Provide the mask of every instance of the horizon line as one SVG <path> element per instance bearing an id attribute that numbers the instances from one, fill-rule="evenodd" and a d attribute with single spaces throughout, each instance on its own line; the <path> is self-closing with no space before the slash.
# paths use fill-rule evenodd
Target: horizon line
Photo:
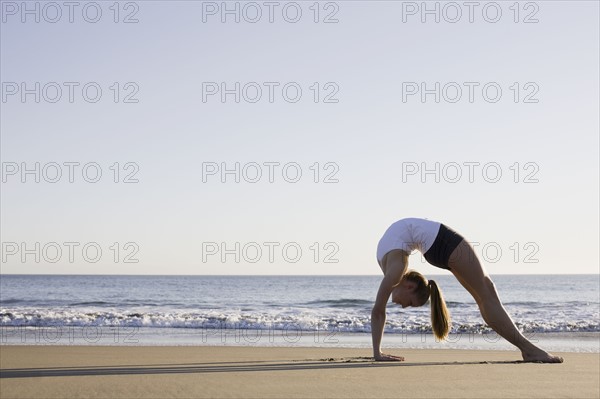
<path id="1" fill-rule="evenodd" d="M 4 273 L 0 272 L 0 276 L 137 276 L 159 277 L 176 276 L 187 277 L 191 276 L 208 277 L 339 277 L 382 276 L 382 274 L 113 274 L 91 273 L 82 274 L 62 273 Z M 514 273 L 489 273 L 490 275 L 531 276 L 572 275 L 585 275 L 600 276 L 600 273 Z M 450 276 L 453 274 L 443 273 L 441 274 L 427 273 L 427 275 L 434 276 Z"/>

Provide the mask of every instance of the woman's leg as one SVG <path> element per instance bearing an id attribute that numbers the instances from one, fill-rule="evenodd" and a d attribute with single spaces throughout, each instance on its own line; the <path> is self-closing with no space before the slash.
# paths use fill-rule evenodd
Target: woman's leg
<path id="1" fill-rule="evenodd" d="M 551 355 L 534 345 L 519 331 L 506 311 L 499 298 L 494 284 L 480 263 L 475 253 L 467 241 L 463 240 L 453 252 L 449 259 L 449 266 L 452 272 L 461 284 L 469 291 L 476 301 L 486 323 L 501 336 L 521 350 L 524 361 L 562 362 L 562 358 Z"/>

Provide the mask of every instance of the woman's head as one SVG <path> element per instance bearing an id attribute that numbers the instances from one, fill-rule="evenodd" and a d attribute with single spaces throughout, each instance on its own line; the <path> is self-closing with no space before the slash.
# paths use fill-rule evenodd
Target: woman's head
<path id="1" fill-rule="evenodd" d="M 431 306 L 431 314 L 432 328 L 437 338 L 444 339 L 448 334 L 450 327 L 450 316 L 446 306 L 444 298 L 441 291 L 437 285 L 433 280 L 428 280 L 420 273 L 413 270 L 408 270 L 403 277 L 400 284 L 392 291 L 392 301 L 399 304 L 403 307 L 414 306 L 423 306 L 430 298 Z"/>

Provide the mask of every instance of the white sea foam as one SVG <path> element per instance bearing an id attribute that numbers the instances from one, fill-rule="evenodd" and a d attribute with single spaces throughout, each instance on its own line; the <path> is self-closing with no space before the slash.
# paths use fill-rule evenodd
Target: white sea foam
<path id="1" fill-rule="evenodd" d="M 36 327 L 59 326 L 105 326 L 169 328 L 228 329 L 282 330 L 295 328 L 308 331 L 317 330 L 344 332 L 370 332 L 370 316 L 369 312 L 351 311 L 331 311 L 327 308 L 295 310 L 288 310 L 281 313 L 270 311 L 257 312 L 236 310 L 209 310 L 197 312 L 183 311 L 147 311 L 128 309 L 117 310 L 97 309 L 66 309 L 2 308 L 0 312 L 0 326 L 27 326 Z M 532 316 L 531 318 L 515 318 L 516 324 L 523 332 L 600 332 L 600 326 L 596 320 L 540 320 Z M 399 313 L 387 318 L 386 331 L 390 333 L 418 333 L 431 331 L 428 311 Z M 468 312 L 453 313 L 452 333 L 486 333 L 490 331 L 481 318 Z"/>

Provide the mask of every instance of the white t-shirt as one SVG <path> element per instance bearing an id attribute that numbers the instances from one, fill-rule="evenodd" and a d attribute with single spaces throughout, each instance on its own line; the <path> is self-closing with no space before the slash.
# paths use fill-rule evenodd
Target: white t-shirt
<path id="1" fill-rule="evenodd" d="M 439 231 L 441 223 L 424 219 L 416 218 L 405 218 L 394 223 L 388 228 L 379 242 L 377 248 L 377 259 L 380 263 L 386 253 L 394 249 L 401 249 L 410 254 L 415 249 L 424 254 L 432 245 Z"/>

